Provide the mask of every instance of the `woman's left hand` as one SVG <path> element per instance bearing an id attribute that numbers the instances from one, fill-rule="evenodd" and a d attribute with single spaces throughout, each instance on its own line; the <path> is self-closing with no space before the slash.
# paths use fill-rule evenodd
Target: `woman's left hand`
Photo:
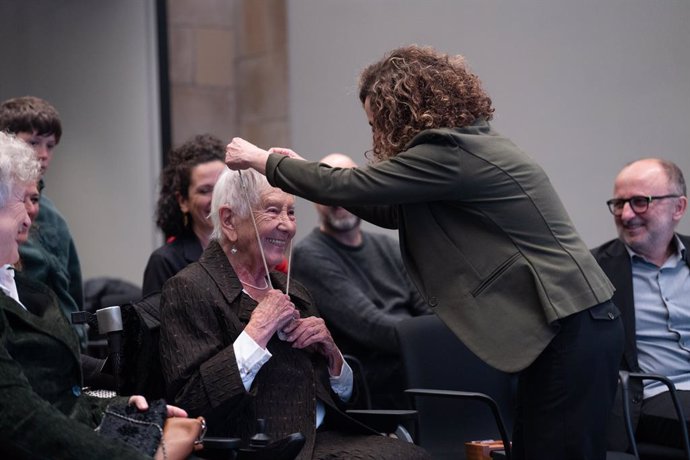
<path id="1" fill-rule="evenodd" d="M 284 327 L 282 331 L 286 334 L 286 340 L 291 343 L 294 348 L 304 349 L 308 348 L 325 356 L 328 359 L 330 375 L 340 375 L 342 364 L 342 356 L 330 333 L 323 319 L 311 316 L 313 317 L 300 318 L 293 321 Z"/>
<path id="2" fill-rule="evenodd" d="M 129 398 L 128 403 L 130 405 L 134 405 L 137 409 L 141 411 L 145 411 L 149 408 L 147 400 L 142 396 L 138 395 L 134 395 Z M 175 406 L 170 405 L 166 405 L 168 417 L 189 417 L 185 410 Z"/>

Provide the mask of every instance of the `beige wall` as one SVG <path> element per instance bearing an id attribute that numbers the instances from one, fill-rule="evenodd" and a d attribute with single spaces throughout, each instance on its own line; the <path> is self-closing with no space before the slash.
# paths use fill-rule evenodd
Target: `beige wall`
<path id="1" fill-rule="evenodd" d="M 228 141 L 234 136 L 242 136 L 266 148 L 276 145 L 289 145 L 286 25 L 285 2 L 281 0 L 168 0 L 169 61 L 172 122 L 172 143 L 177 146 L 193 135 L 208 132 Z"/>

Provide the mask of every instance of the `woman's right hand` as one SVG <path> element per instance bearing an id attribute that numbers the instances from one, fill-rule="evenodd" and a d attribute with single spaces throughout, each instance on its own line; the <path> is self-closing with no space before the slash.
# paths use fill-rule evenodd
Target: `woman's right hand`
<path id="1" fill-rule="evenodd" d="M 269 153 L 274 153 L 283 155 L 293 159 L 297 159 L 305 161 L 305 159 L 291 149 L 278 147 L 273 147 L 268 150 Z"/>
<path id="2" fill-rule="evenodd" d="M 244 331 L 251 336 L 253 340 L 263 348 L 265 348 L 268 342 L 273 335 L 275 333 L 293 320 L 299 318 L 299 312 L 286 294 L 279 290 L 275 289 L 269 291 L 266 295 L 259 303 L 252 313 L 250 320 Z"/>
<path id="3" fill-rule="evenodd" d="M 265 174 L 265 165 L 270 153 L 241 138 L 235 137 L 226 147 L 226 153 L 225 162 L 229 169 L 234 170 L 242 170 L 252 168 L 261 174 Z"/>

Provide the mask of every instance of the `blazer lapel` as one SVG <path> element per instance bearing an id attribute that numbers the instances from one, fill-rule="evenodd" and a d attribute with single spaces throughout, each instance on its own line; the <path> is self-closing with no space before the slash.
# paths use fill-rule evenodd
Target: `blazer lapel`
<path id="1" fill-rule="evenodd" d="M 80 353 L 78 339 L 71 326 L 58 306 L 54 294 L 47 287 L 28 278 L 18 273 L 15 279 L 20 299 L 29 310 L 29 312 L 16 302 L 8 297 L 2 304 L 7 313 L 11 314 L 30 327 L 52 337 L 61 342 L 68 348 L 76 361 L 80 362 Z M 66 322 L 69 327 L 65 327 Z"/>
<path id="2" fill-rule="evenodd" d="M 237 297 L 241 294 L 243 288 L 226 255 L 218 242 L 212 241 L 206 249 L 199 260 L 199 263 L 209 276 L 217 287 L 228 305 L 232 305 Z M 270 273 L 270 278 L 274 289 L 278 289 L 284 292 L 286 283 L 286 277 L 283 273 L 274 271 Z M 254 307 L 246 302 L 239 302 L 241 305 L 239 312 L 235 312 L 241 321 L 245 324 L 249 321 Z M 297 291 L 291 288 L 290 293 L 293 302 L 296 306 L 305 305 L 311 303 L 306 298 Z"/>

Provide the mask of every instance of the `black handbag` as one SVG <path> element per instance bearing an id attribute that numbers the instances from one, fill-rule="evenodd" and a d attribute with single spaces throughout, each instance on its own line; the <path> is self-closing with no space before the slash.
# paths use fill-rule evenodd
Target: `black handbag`
<path id="1" fill-rule="evenodd" d="M 140 412 L 135 406 L 114 404 L 109 405 L 105 411 L 105 415 L 96 431 L 105 437 L 122 441 L 144 454 L 153 457 L 161 441 L 163 434 L 163 429 L 167 415 L 167 409 L 165 401 L 161 399 L 149 403 L 149 410 Z"/>

